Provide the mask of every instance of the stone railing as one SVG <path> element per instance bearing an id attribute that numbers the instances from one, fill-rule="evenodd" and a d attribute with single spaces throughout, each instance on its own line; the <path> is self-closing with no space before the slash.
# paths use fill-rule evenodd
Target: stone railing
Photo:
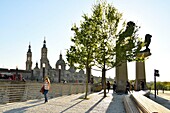
<path id="1" fill-rule="evenodd" d="M 163 106 L 153 101 L 145 96 L 141 94 L 134 93 L 133 95 L 132 93 L 132 98 L 137 106 L 138 106 L 143 113 L 170 113 L 170 110 Z"/>
<path id="2" fill-rule="evenodd" d="M 130 95 L 128 95 L 124 96 L 123 102 L 124 102 L 126 112 L 129 113 L 170 113 L 170 110 L 159 104 L 155 102 L 148 98 L 146 97 L 149 96 L 150 92 L 151 91 L 138 91 L 140 92 L 136 92 Z"/>
<path id="3" fill-rule="evenodd" d="M 15 102 L 19 102 L 34 99 L 39 99 L 44 97 L 43 94 L 40 93 L 40 89 L 41 89 L 43 83 L 24 82 L 0 82 L 0 104 L 4 103 Z M 49 92 L 48 95 L 49 98 L 52 98 L 64 95 L 68 95 L 80 93 L 84 93 L 85 91 L 85 84 L 73 84 L 69 83 L 63 84 L 64 83 L 54 84 L 55 83 L 51 84 L 51 87 Z M 91 87 L 89 84 L 89 94 L 90 92 Z"/>

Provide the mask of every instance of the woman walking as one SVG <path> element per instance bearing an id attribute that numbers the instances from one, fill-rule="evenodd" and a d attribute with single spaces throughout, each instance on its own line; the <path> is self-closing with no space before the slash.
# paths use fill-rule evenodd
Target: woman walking
<path id="1" fill-rule="evenodd" d="M 44 83 L 43 87 L 44 85 L 44 94 L 45 102 L 44 103 L 48 102 L 47 94 L 50 88 L 50 81 L 48 77 L 46 77 Z"/>

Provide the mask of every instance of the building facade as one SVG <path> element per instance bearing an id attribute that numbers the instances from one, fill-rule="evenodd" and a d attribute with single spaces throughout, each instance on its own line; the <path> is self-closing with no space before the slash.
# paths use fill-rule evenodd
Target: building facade
<path id="1" fill-rule="evenodd" d="M 32 73 L 29 77 L 25 77 L 34 80 L 41 81 L 43 80 L 43 76 L 48 76 L 52 82 L 70 82 L 85 83 L 86 77 L 84 70 L 81 70 L 77 72 L 75 67 L 70 67 L 67 71 L 66 68 L 66 64 L 62 57 L 62 55 L 60 52 L 59 58 L 56 63 L 56 64 L 55 68 L 52 68 L 48 59 L 48 50 L 46 44 L 46 40 L 44 39 L 43 43 L 43 47 L 41 49 L 41 55 L 40 62 L 40 67 L 36 61 L 36 65 L 33 69 L 32 66 L 32 57 L 31 46 L 29 43 L 28 49 L 26 61 L 26 71 L 32 71 Z"/>

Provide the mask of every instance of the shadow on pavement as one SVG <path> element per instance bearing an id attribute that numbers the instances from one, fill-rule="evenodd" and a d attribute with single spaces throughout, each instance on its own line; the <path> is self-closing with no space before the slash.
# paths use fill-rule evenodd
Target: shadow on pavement
<path id="1" fill-rule="evenodd" d="M 78 102 L 71 106 L 60 112 L 61 113 L 63 113 L 75 106 L 85 100 L 82 100 Z"/>
<path id="2" fill-rule="evenodd" d="M 82 95 L 75 99 L 74 99 L 70 101 L 74 101 L 80 99 L 84 99 L 85 95 L 86 94 L 82 94 Z M 88 93 L 88 95 L 89 95 L 89 94 Z"/>
<path id="3" fill-rule="evenodd" d="M 114 96 L 112 98 L 112 100 L 109 105 L 107 109 L 106 113 L 125 113 L 125 111 L 123 103 L 123 96 L 127 94 L 117 93 L 113 93 L 110 95 Z"/>
<path id="4" fill-rule="evenodd" d="M 153 94 L 150 94 L 150 99 L 158 103 L 159 104 L 160 104 L 170 110 L 170 100 L 168 100 L 164 98 L 157 96 L 156 95 L 156 99 Z"/>
<path id="5" fill-rule="evenodd" d="M 43 102 L 43 100 L 35 100 L 27 103 L 28 104 L 32 104 L 40 102 Z"/>
<path id="6" fill-rule="evenodd" d="M 41 105 L 42 104 L 44 103 L 40 103 L 40 104 L 33 105 L 20 108 L 18 108 L 6 111 L 3 113 L 23 113 L 29 108 Z"/>
<path id="7" fill-rule="evenodd" d="M 102 98 L 96 103 L 87 111 L 84 113 L 90 113 L 90 111 L 91 111 L 101 102 L 104 98 L 105 97 Z"/>

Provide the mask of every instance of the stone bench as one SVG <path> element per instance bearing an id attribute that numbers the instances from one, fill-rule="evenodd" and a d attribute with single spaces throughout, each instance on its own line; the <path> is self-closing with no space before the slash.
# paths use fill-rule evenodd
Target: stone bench
<path id="1" fill-rule="evenodd" d="M 126 113 L 140 113 L 140 109 L 138 108 L 130 97 L 130 95 L 125 95 L 123 99 L 123 102 L 125 107 Z"/>
<path id="2" fill-rule="evenodd" d="M 130 97 L 131 99 L 132 97 L 132 99 L 140 109 L 143 113 L 170 113 L 170 110 L 159 104 L 155 102 L 144 96 L 144 94 L 138 93 L 133 93 Z"/>

